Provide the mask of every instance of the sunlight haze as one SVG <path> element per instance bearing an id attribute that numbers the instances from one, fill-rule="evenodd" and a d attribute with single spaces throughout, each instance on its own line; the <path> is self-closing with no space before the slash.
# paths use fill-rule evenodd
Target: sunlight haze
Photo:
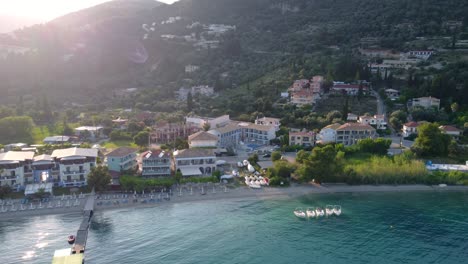
<path id="1" fill-rule="evenodd" d="M 43 0 L 39 1 L 35 0 L 17 0 L 13 1 L 7 0 L 0 0 L 0 17 L 5 16 L 23 18 L 33 18 L 45 22 L 68 13 L 76 11 L 99 4 L 106 2 L 110 0 L 74 0 L 70 1 L 58 0 Z M 162 2 L 170 4 L 178 0 L 159 0 Z"/>

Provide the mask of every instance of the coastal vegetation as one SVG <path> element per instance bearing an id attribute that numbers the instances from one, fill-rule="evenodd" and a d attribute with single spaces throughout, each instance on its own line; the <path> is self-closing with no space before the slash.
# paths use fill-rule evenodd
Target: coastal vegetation
<path id="1" fill-rule="evenodd" d="M 105 166 L 97 166 L 92 168 L 91 169 L 91 170 L 87 177 L 87 181 L 90 188 L 95 188 L 93 189 L 97 192 L 101 192 L 107 190 L 112 179 L 107 167 Z"/>

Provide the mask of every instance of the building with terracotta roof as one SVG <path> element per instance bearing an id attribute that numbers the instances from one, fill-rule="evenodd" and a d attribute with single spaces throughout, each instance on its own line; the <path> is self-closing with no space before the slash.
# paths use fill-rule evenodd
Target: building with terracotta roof
<path id="1" fill-rule="evenodd" d="M 141 154 L 141 173 L 142 177 L 148 178 L 155 177 L 165 177 L 171 175 L 171 158 L 170 153 L 162 150 L 150 150 L 152 151 L 147 151 Z"/>
<path id="2" fill-rule="evenodd" d="M 443 125 L 445 126 L 440 126 L 439 128 L 443 133 L 451 136 L 456 139 L 457 139 L 461 136 L 463 131 L 453 126 L 447 125 Z"/>
<path id="3" fill-rule="evenodd" d="M 314 103 L 314 95 L 312 90 L 308 89 L 302 89 L 304 90 L 296 91 L 291 93 L 291 103 L 297 105 L 301 106 L 302 105 L 309 105 Z"/>
<path id="4" fill-rule="evenodd" d="M 159 122 L 152 127 L 152 131 L 150 133 L 150 137 L 151 143 L 163 144 L 172 143 L 177 139 L 186 139 L 190 135 L 201 130 L 201 128 L 194 126 L 190 124 L 174 123 L 163 122 Z"/>
<path id="5" fill-rule="evenodd" d="M 105 155 L 106 157 L 106 163 L 110 172 L 116 172 L 119 174 L 125 171 L 131 170 L 137 168 L 137 159 L 136 161 L 137 153 L 137 149 L 133 148 L 125 147 L 120 147 L 116 149 Z"/>
<path id="6" fill-rule="evenodd" d="M 210 176 L 216 169 L 216 161 L 215 150 L 209 149 L 195 148 L 197 149 L 186 149 L 175 151 L 173 154 L 173 159 L 174 171 L 180 171 L 183 176 Z"/>
<path id="7" fill-rule="evenodd" d="M 368 138 L 375 138 L 376 134 L 376 129 L 371 126 L 367 124 L 353 123 L 345 123 L 336 129 L 336 143 L 340 143 L 346 146 L 356 144 L 358 140 Z"/>
<path id="8" fill-rule="evenodd" d="M 210 133 L 204 131 L 200 131 L 193 134 L 188 137 L 188 143 L 190 148 L 205 147 L 209 147 L 216 148 L 218 141 L 218 137 Z"/>
<path id="9" fill-rule="evenodd" d="M 289 132 L 289 145 L 292 146 L 297 145 L 305 147 L 314 146 L 315 144 L 315 133 L 311 131 L 303 131 L 299 132 Z"/>

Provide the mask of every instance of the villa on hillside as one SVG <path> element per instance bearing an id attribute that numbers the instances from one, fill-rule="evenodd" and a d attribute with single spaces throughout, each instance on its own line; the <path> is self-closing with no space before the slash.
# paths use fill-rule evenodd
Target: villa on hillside
<path id="1" fill-rule="evenodd" d="M 306 105 L 315 104 L 320 98 L 322 93 L 322 89 L 323 81 L 324 80 L 323 76 L 314 76 L 310 81 L 306 79 L 296 80 L 293 84 L 288 90 L 290 93 L 290 103 L 297 105 Z"/>
<path id="2" fill-rule="evenodd" d="M 457 139 L 461 136 L 463 131 L 453 126 L 445 125 L 441 126 L 439 128 L 442 132 L 443 133 L 451 136 L 455 139 Z"/>
<path id="3" fill-rule="evenodd" d="M 404 137 L 408 137 L 413 134 L 417 134 L 418 132 L 418 127 L 424 122 L 408 122 L 403 125 L 402 132 L 402 136 Z"/>
<path id="4" fill-rule="evenodd" d="M 152 151 L 147 151 L 141 154 L 141 173 L 142 177 L 146 178 L 157 177 L 165 177 L 171 175 L 171 158 L 170 153 L 162 150 L 150 150 Z"/>
<path id="5" fill-rule="evenodd" d="M 371 138 L 375 138 L 376 134 L 376 129 L 371 126 L 367 124 L 353 123 L 347 123 L 342 125 L 336 129 L 336 143 L 340 143 L 346 146 L 352 145 L 357 143 L 359 139 Z"/>
<path id="6" fill-rule="evenodd" d="M 314 146 L 315 144 L 315 133 L 311 131 L 302 131 L 298 132 L 289 132 L 289 146 L 299 145 L 300 146 L 307 147 Z"/>
<path id="7" fill-rule="evenodd" d="M 353 121 L 357 122 L 359 117 L 358 115 L 352 113 L 348 113 L 347 116 L 347 121 Z"/>
<path id="8" fill-rule="evenodd" d="M 46 144 L 62 144 L 70 142 L 70 138 L 71 139 L 69 136 L 65 136 L 61 135 L 63 136 L 52 136 L 44 138 L 43 143 Z"/>
<path id="9" fill-rule="evenodd" d="M 385 89 L 385 93 L 387 97 L 393 100 L 399 98 L 400 94 L 401 93 L 397 90 L 393 89 Z"/>
<path id="10" fill-rule="evenodd" d="M 440 99 L 434 98 L 436 97 L 422 97 L 418 98 L 414 98 L 409 101 L 408 102 L 408 108 L 414 107 L 416 106 L 420 106 L 425 108 L 429 108 L 434 107 L 438 110 L 440 107 Z"/>
<path id="11" fill-rule="evenodd" d="M 363 93 L 367 93 L 368 89 L 367 86 L 363 85 L 355 84 L 346 84 L 338 82 L 335 82 L 332 88 L 331 87 L 331 91 L 338 94 L 357 95 L 358 95 L 360 86 L 363 92 Z"/>
<path id="12" fill-rule="evenodd" d="M 203 131 L 199 131 L 189 136 L 188 139 L 189 148 L 201 148 L 199 147 L 208 148 L 216 148 L 217 146 L 218 141 L 218 137 L 210 133 Z"/>
<path id="13" fill-rule="evenodd" d="M 387 123 L 385 120 L 385 119 L 384 115 L 376 115 L 372 116 L 365 115 L 361 116 L 360 116 L 358 120 L 358 123 L 370 125 L 375 127 L 376 129 L 381 130 L 385 130 L 387 127 Z"/>
<path id="14" fill-rule="evenodd" d="M 93 141 L 94 141 L 101 137 L 103 135 L 102 133 L 103 127 L 99 126 L 83 126 L 81 127 L 75 128 L 75 135 L 81 137 L 85 137 L 87 133 L 88 135 L 86 136 L 90 136 L 87 138 Z"/>
<path id="15" fill-rule="evenodd" d="M 175 172 L 180 171 L 184 177 L 193 176 L 210 176 L 216 169 L 216 158 L 214 150 L 210 149 L 199 149 L 186 149 L 175 151 L 173 154 L 173 164 Z"/>
<path id="16" fill-rule="evenodd" d="M 223 115 L 215 118 L 203 117 L 191 116 L 187 116 L 185 119 L 185 123 L 189 126 L 193 126 L 202 129 L 205 127 L 203 126 L 209 125 L 211 129 L 224 126 L 228 124 L 231 122 L 230 117 L 229 115 Z"/>

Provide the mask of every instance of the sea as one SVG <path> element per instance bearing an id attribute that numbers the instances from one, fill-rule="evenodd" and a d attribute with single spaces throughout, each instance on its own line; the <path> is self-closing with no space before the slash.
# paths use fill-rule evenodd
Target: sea
<path id="1" fill-rule="evenodd" d="M 296 198 L 244 199 L 234 199 L 162 204 L 149 208 L 118 209 L 98 212 L 94 215 L 89 233 L 86 254 L 86 263 L 130 263 L 134 264 L 179 263 L 328 263 L 468 263 L 468 193 L 464 192 L 433 192 L 372 193 L 313 194 Z M 66 236 L 76 233 L 82 215 L 76 214 L 52 215 L 0 221 L 0 263 L 50 263 L 55 250 L 69 247 Z M 342 215 L 304 220 L 294 216 L 293 210 L 298 207 L 324 207 L 329 204 L 342 206 Z"/>

